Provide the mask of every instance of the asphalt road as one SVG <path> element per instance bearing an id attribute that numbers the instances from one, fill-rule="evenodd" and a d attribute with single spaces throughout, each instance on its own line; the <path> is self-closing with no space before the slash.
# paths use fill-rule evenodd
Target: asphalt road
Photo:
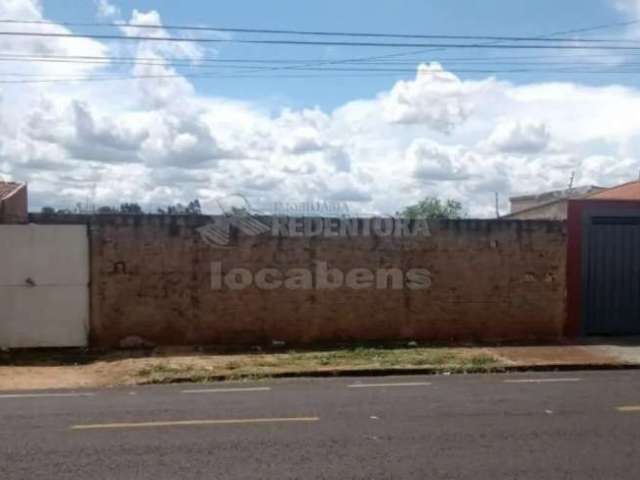
<path id="1" fill-rule="evenodd" d="M 4 480 L 23 479 L 290 479 L 535 479 L 640 479 L 640 371 L 609 371 L 492 375 L 314 379 L 204 385 L 179 385 L 68 392 L 1 392 L 0 397 L 0 478 Z"/>

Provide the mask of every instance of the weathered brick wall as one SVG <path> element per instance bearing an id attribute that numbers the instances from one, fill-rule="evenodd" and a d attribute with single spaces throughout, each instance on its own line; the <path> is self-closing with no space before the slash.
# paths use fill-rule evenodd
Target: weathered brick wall
<path id="1" fill-rule="evenodd" d="M 27 223 L 28 219 L 28 209 L 27 205 L 28 201 L 27 186 L 24 185 L 9 197 L 0 201 L 0 223 L 7 223 L 14 224 Z"/>
<path id="2" fill-rule="evenodd" d="M 97 346 L 116 346 L 126 337 L 137 336 L 156 344 L 257 344 L 279 339 L 291 343 L 332 342 L 358 340 L 476 340 L 485 341 L 551 339 L 560 338 L 565 318 L 565 267 L 566 239 L 564 223 L 545 221 L 462 220 L 430 224 L 431 237 L 360 236 L 352 238 L 288 237 L 271 235 L 247 236 L 233 229 L 229 247 L 213 248 L 204 242 L 196 230 L 207 218 L 174 216 L 99 216 L 89 219 L 91 244 L 91 343 Z M 267 267 L 284 271 L 294 267 L 313 269 L 318 260 L 345 271 L 355 268 L 427 268 L 432 276 L 428 290 L 350 289 L 263 290 L 252 286 L 242 290 L 211 289 L 211 262 L 220 262 L 224 273 L 239 266 L 254 271 Z"/>

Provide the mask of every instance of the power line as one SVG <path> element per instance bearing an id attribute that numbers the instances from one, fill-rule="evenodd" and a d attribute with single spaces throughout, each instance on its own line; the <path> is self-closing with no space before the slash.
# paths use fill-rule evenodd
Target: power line
<path id="1" fill-rule="evenodd" d="M 69 64 L 110 65 L 134 65 L 176 67 L 186 67 L 192 69 L 197 69 L 217 67 L 255 68 L 267 65 L 285 65 L 294 64 L 295 68 L 302 70 L 308 68 L 298 65 L 302 60 L 266 59 L 214 59 L 201 63 L 195 63 L 191 61 L 156 58 L 116 57 L 77 57 L 4 54 L 0 53 L 0 62 L 35 63 L 45 62 Z M 445 58 L 436 60 L 445 62 L 449 65 L 519 65 L 542 66 L 606 66 L 600 61 L 594 61 L 586 59 L 581 61 L 570 60 L 574 57 L 568 56 L 564 58 L 535 57 L 530 62 L 527 57 L 507 57 L 483 58 Z M 345 61 L 340 63 L 361 66 L 367 65 L 386 66 L 416 66 L 421 63 L 426 63 L 430 61 L 417 59 L 409 61 L 395 60 Z M 615 62 L 615 66 L 637 65 L 634 62 Z M 548 60 L 546 61 L 534 60 L 537 58 Z M 315 67 L 313 63 L 308 67 Z"/>
<path id="2" fill-rule="evenodd" d="M 588 43 L 594 42 L 590 40 L 571 40 L 575 44 L 567 45 L 509 44 L 499 43 L 411 43 L 389 42 L 358 42 L 336 41 L 277 40 L 263 39 L 225 39 L 203 38 L 179 38 L 175 37 L 131 36 L 100 34 L 88 34 L 82 35 L 70 33 L 30 32 L 14 32 L 0 31 L 0 36 L 89 39 L 106 40 L 151 41 L 157 41 L 179 43 L 218 43 L 241 44 L 287 45 L 306 46 L 338 46 L 361 47 L 410 48 L 443 48 L 502 49 L 541 49 L 582 50 L 586 48 L 605 50 L 640 51 L 640 43 L 633 41 L 633 46 L 602 44 L 592 45 L 576 45 L 577 42 Z M 493 38 L 499 41 L 513 41 L 519 39 L 516 37 L 477 37 L 481 39 Z"/>
<path id="3" fill-rule="evenodd" d="M 640 19 L 636 19 L 630 21 L 610 23 L 561 31 L 554 32 L 536 37 L 537 38 L 550 38 L 565 35 L 569 35 L 579 33 L 585 33 L 602 30 L 616 28 L 633 24 L 640 23 Z M 409 55 L 426 53 L 432 51 L 439 51 L 446 50 L 446 48 L 431 48 L 424 50 L 419 50 L 412 52 L 402 52 L 373 57 L 362 57 L 359 59 L 367 59 L 386 58 L 407 56 Z M 498 42 L 490 42 L 493 43 L 500 43 Z"/>
<path id="4" fill-rule="evenodd" d="M 88 22 L 58 22 L 39 20 L 0 19 L 0 23 L 9 24 L 61 25 L 68 27 L 106 27 L 121 28 L 125 27 L 141 29 L 213 32 L 282 35 L 319 36 L 338 37 L 381 38 L 405 38 L 459 40 L 520 41 L 562 41 L 566 42 L 579 41 L 601 42 L 620 41 L 626 41 L 633 42 L 631 40 L 590 39 L 586 40 L 564 39 L 553 39 L 537 36 L 505 36 L 481 35 L 423 34 L 391 33 L 371 32 L 319 31 L 314 31 L 290 29 L 266 29 L 185 25 L 153 25 L 125 22 L 110 23 Z M 624 22 L 620 22 L 558 33 L 557 35 L 588 32 L 603 29 L 640 23 L 640 19 Z"/>
<path id="5" fill-rule="evenodd" d="M 13 19 L 0 19 L 0 23 L 31 24 L 61 25 L 70 26 L 111 26 L 115 27 L 126 26 L 134 26 L 140 28 L 151 28 L 156 29 L 160 28 L 171 29 L 193 29 L 218 31 L 221 29 L 213 27 L 191 26 L 178 26 L 174 25 L 158 26 L 128 23 L 124 22 L 114 23 L 100 23 L 58 22 L 39 20 L 32 20 L 32 21 Z M 640 19 L 621 22 L 617 22 L 556 32 L 544 35 L 532 37 L 518 37 L 521 38 L 531 38 L 537 41 L 546 39 L 551 40 L 558 36 L 579 33 L 591 32 L 599 30 L 615 28 L 626 26 L 640 22 Z M 376 59 L 391 58 L 397 56 L 405 56 L 424 53 L 428 51 L 443 50 L 446 48 L 432 48 L 428 50 L 420 50 L 412 52 L 403 52 L 386 55 L 353 59 L 337 60 L 337 62 Z M 275 30 L 237 29 L 242 31 L 281 32 L 301 32 L 297 30 Z M 516 37 L 503 37 L 502 38 L 518 38 Z M 567 39 L 570 41 L 577 41 L 572 39 Z M 554 39 L 557 40 L 568 40 L 566 39 Z M 157 36 L 152 38 L 158 40 Z M 175 38 L 174 41 L 181 41 Z M 13 33 L 18 34 L 21 32 L 14 32 Z M 12 32 L 6 32 L 7 35 Z M 318 62 L 327 62 L 323 60 Z M 332 63 L 336 61 L 328 61 Z"/>
<path id="6" fill-rule="evenodd" d="M 366 61 L 384 60 L 388 59 L 413 55 L 422 54 L 430 51 L 447 50 L 448 46 L 437 45 L 439 46 L 410 52 L 397 52 L 391 54 L 356 58 L 332 60 L 301 60 L 297 63 L 306 62 L 308 63 L 290 66 L 266 68 L 268 70 L 277 70 L 302 69 L 307 66 L 326 65 L 330 65 Z M 600 25 L 551 33 L 543 36 L 533 37 L 536 40 L 569 34 L 590 32 L 598 30 L 614 28 L 640 22 L 640 20 L 632 20 L 634 21 L 620 22 Z M 55 25 L 60 23 L 45 21 L 26 21 L 6 19 L 0 21 L 6 23 L 34 23 Z M 266 61 L 255 60 L 251 63 L 290 63 L 293 61 L 280 61 L 278 60 Z M 217 59 L 206 59 L 198 59 L 198 62 L 224 62 L 227 60 Z M 566 56 L 580 54 L 584 55 L 584 52 L 574 52 L 563 50 L 563 52 Z M 82 25 L 70 22 L 62 23 L 69 26 L 78 25 Z M 95 57 L 96 60 L 102 60 L 109 57 Z M 634 55 L 633 51 L 627 51 L 626 54 Z M 113 26 L 120 26 L 125 24 L 110 24 Z M 144 27 L 159 28 L 157 27 L 145 25 Z M 132 37 L 124 37 L 118 36 L 122 38 L 132 39 Z M 174 28 L 183 28 L 176 26 L 168 26 Z M 156 40 L 160 40 L 156 37 L 150 37 Z M 241 60 L 246 63 L 251 60 Z M 180 41 L 180 39 L 173 39 L 173 41 Z M 491 44 L 501 43 L 499 42 L 493 42 Z M 159 59 L 153 59 L 154 63 Z M 184 66 L 193 66 L 193 62 L 192 64 Z M 227 62 L 234 62 L 231 59 Z M 266 69 L 261 67 L 258 70 Z M 384 46 L 389 46 L 389 44 L 384 44 Z M 212 27 L 202 27 L 205 28 L 214 28 Z M 126 24 L 132 26 L 133 24 Z M 465 45 L 465 47 L 472 47 Z"/>
<path id="7" fill-rule="evenodd" d="M 110 61 L 114 60 L 147 61 L 161 61 L 172 62 L 171 58 L 157 57 L 123 56 L 99 55 L 64 55 L 29 53 L 0 52 L 0 56 L 5 57 L 49 59 L 92 60 L 97 60 Z M 248 58 L 233 58 L 203 57 L 192 60 L 196 62 L 233 62 L 272 63 L 298 63 L 308 61 L 315 61 L 320 62 L 327 61 L 324 59 L 282 59 Z M 509 60 L 532 59 L 548 59 L 550 55 L 518 55 L 516 56 L 497 56 L 483 57 L 473 56 L 461 57 L 457 56 L 453 57 L 438 57 L 439 59 L 447 61 L 452 60 Z M 610 54 L 604 53 L 570 52 L 564 52 L 556 58 L 587 58 L 610 57 Z M 338 59 L 334 61 L 339 61 L 360 63 L 365 60 L 370 60 L 369 56 L 363 59 L 357 58 Z M 418 56 L 419 52 L 403 52 L 397 56 L 401 56 L 405 57 L 414 54 Z M 378 59 L 383 60 L 387 56 L 379 56 Z M 391 63 L 394 60 L 384 60 Z"/>
<path id="8" fill-rule="evenodd" d="M 492 64 L 496 65 L 515 64 L 544 65 L 603 65 L 603 61 L 591 61 L 591 59 L 610 58 L 610 54 L 603 54 L 576 52 L 565 52 L 553 56 L 545 55 L 531 55 L 479 57 L 451 56 L 447 57 L 437 56 L 429 59 L 397 60 L 390 58 L 352 58 L 333 60 L 307 60 L 307 64 L 299 65 L 306 60 L 300 59 L 286 59 L 276 58 L 272 59 L 258 58 L 199 58 L 195 60 L 176 59 L 157 57 L 77 55 L 24 54 L 8 52 L 0 52 L 0 61 L 26 63 L 59 63 L 108 65 L 113 64 L 163 66 L 173 66 L 195 68 L 205 68 L 214 65 L 234 65 L 235 67 L 248 65 L 252 68 L 257 65 L 290 65 L 299 68 L 324 64 L 375 65 L 415 65 L 432 61 L 445 62 L 449 65 L 454 64 Z M 628 57 L 636 58 L 640 53 L 629 52 Z M 630 63 L 617 61 L 615 65 L 625 65 Z"/>
<path id="9" fill-rule="evenodd" d="M 270 64 L 262 62 L 254 65 L 252 61 L 238 64 L 234 62 L 218 64 L 194 64 L 182 62 L 157 62 L 113 61 L 115 62 L 73 60 L 69 61 L 61 59 L 44 60 L 40 59 L 23 59 L 5 58 L 0 55 L 0 62 L 36 63 L 50 61 L 56 63 L 79 65 L 117 65 L 175 67 L 184 67 L 190 70 L 199 70 L 215 68 L 220 69 L 228 68 L 257 70 L 261 69 L 272 70 L 264 66 Z M 617 62 L 611 65 L 607 65 L 599 62 L 584 61 L 580 62 L 550 61 L 504 61 L 482 60 L 452 60 L 445 63 L 448 67 L 460 65 L 467 66 L 490 66 L 494 65 L 507 66 L 552 67 L 614 67 L 619 68 L 640 66 L 639 62 Z M 361 68 L 366 66 L 387 67 L 397 67 L 408 66 L 413 68 L 404 71 L 415 72 L 418 65 L 427 62 L 414 61 L 378 62 L 374 61 L 366 62 L 352 62 L 347 65 Z M 310 65 L 303 67 L 296 66 L 295 70 L 334 70 L 330 67 L 324 68 L 320 66 Z"/>
<path id="10" fill-rule="evenodd" d="M 353 70 L 324 69 L 312 68 L 317 66 L 343 64 L 396 66 L 401 65 L 414 65 L 419 62 L 393 62 L 392 58 L 403 57 L 452 48 L 532 48 L 557 49 L 556 57 L 560 59 L 578 57 L 587 58 L 611 55 L 572 51 L 588 48 L 624 50 L 627 55 L 636 55 L 635 51 L 640 49 L 616 45 L 599 45 L 595 47 L 571 45 L 504 45 L 499 40 L 487 44 L 419 44 L 430 48 L 411 52 L 398 52 L 386 55 L 332 60 L 310 60 L 301 65 L 304 60 L 268 59 L 230 59 L 208 58 L 197 59 L 198 63 L 188 62 L 179 63 L 175 60 L 153 57 L 66 56 L 58 55 L 25 55 L 10 53 L 0 53 L 0 61 L 52 61 L 66 63 L 91 63 L 106 64 L 118 62 L 124 64 L 131 61 L 134 65 L 167 66 L 198 68 L 212 67 L 201 63 L 218 63 L 238 69 L 249 69 L 239 73 L 245 78 L 256 72 L 275 72 L 283 70 L 318 71 L 357 71 Z M 136 40 L 211 42 L 270 43 L 314 45 L 332 44 L 366 46 L 372 45 L 388 47 L 392 46 L 413 47 L 417 44 L 346 42 L 306 42 L 283 40 L 236 40 L 214 39 L 184 39 L 157 37 L 109 35 L 109 38 Z M 463 66 L 465 61 L 474 65 L 492 64 L 515 65 L 524 65 L 522 58 L 548 58 L 548 55 L 540 56 L 524 56 L 520 55 L 516 57 L 499 56 L 482 59 L 475 57 L 458 58 Z M 544 36 L 536 37 L 494 37 L 498 38 L 532 38 L 539 40 L 559 35 L 593 31 L 636 23 L 640 20 L 634 20 L 552 33 Z M 77 38 L 94 38 L 98 35 L 59 34 L 43 32 L 0 32 L 0 35 L 41 36 L 59 36 Z M 461 73 L 515 73 L 542 72 L 542 70 L 522 69 L 513 69 L 508 70 L 492 69 L 483 70 L 453 69 Z M 120 80 L 143 78 L 171 78 L 166 75 L 155 76 L 78 78 L 72 81 L 85 81 Z M 573 70 L 569 69 L 545 71 L 551 73 L 636 73 L 630 70 L 617 71 L 611 70 Z M 546 62 L 551 66 L 573 67 L 578 66 L 591 66 L 588 62 L 572 63 Z M 0 20 L 5 23 L 34 23 L 61 24 L 55 22 Z M 174 76 L 196 78 L 208 72 L 202 72 L 194 75 L 181 74 Z M 519 62 L 498 62 L 499 58 L 520 60 Z M 614 65 L 618 68 L 636 66 L 631 63 Z M 455 57 L 438 59 L 454 63 Z M 224 74 L 241 78 L 232 71 Z M 398 69 L 386 71 L 397 73 L 405 71 Z M 540 66 L 544 64 L 531 62 L 530 66 Z M 51 81 L 51 79 L 33 81 L 38 83 Z M 382 69 L 375 69 L 376 72 L 387 74 Z M 415 73 L 415 69 L 410 69 L 406 73 Z M 241 63 L 250 65 L 231 65 L 234 63 Z M 166 28 L 157 26 L 144 26 L 155 28 Z M 263 66 L 275 64 L 279 66 Z M 594 65 L 601 66 L 597 61 Z"/>
<path id="11" fill-rule="evenodd" d="M 398 52 L 382 55 L 355 58 L 320 62 L 315 65 L 331 65 L 347 63 L 354 60 L 376 60 L 401 57 L 418 54 L 422 54 L 435 51 L 442 51 L 447 49 L 440 47 L 431 48 L 416 50 L 412 52 Z M 539 36 L 538 38 L 550 38 L 564 35 L 568 35 L 578 33 L 584 33 L 620 27 L 640 22 L 640 19 L 624 22 L 616 22 L 607 24 L 603 24 L 575 29 L 553 32 L 549 34 Z M 284 69 L 293 70 L 297 68 L 295 67 L 276 67 L 271 69 L 280 70 Z M 305 63 L 300 66 L 302 67 L 314 64 Z M 502 43 L 501 42 L 490 42 L 490 44 Z M 626 52 L 627 56 L 631 52 Z M 564 52 L 567 53 L 575 53 L 573 52 Z"/>
<path id="12" fill-rule="evenodd" d="M 402 74 L 415 73 L 415 70 L 391 69 L 334 69 L 336 70 L 317 68 L 316 72 L 345 72 L 349 74 L 341 75 L 303 74 L 265 74 L 247 72 L 242 74 L 226 73 L 217 73 L 211 72 L 207 73 L 187 74 L 136 75 L 115 77 L 106 76 L 57 78 L 48 78 L 20 80 L 0 80 L 0 84 L 39 84 L 83 82 L 120 81 L 150 79 L 193 78 L 223 79 L 228 78 L 236 79 L 241 78 L 331 78 L 338 77 L 343 78 L 377 76 L 385 77 L 398 76 Z M 640 73 L 640 69 L 634 70 L 548 70 L 544 71 L 522 68 L 524 69 L 457 69 L 456 73 L 470 73 L 493 74 L 505 73 L 516 74 L 545 73 L 568 74 L 592 74 L 621 74 Z M 4 74 L 10 76 L 24 76 L 20 73 Z M 359 75 L 359 73 L 370 73 L 370 75 Z"/>
<path id="13" fill-rule="evenodd" d="M 569 35 L 579 33 L 585 33 L 626 26 L 640 22 L 640 19 L 623 22 L 617 22 L 586 27 L 554 32 L 543 35 L 537 38 L 550 38 L 565 35 Z M 412 52 L 401 52 L 375 57 L 365 57 L 360 59 L 390 58 L 406 56 L 414 54 L 421 54 L 433 51 L 439 51 L 446 50 L 446 48 L 432 48 L 424 50 L 419 50 Z M 500 43 L 498 42 L 490 42 L 493 43 Z"/>

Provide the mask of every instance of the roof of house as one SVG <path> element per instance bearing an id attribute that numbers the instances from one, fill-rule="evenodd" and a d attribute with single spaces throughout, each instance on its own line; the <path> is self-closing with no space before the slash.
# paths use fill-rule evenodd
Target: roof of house
<path id="1" fill-rule="evenodd" d="M 529 199 L 548 200 L 518 211 L 503 215 L 504 218 L 515 216 L 524 212 L 529 212 L 548 207 L 552 204 L 572 198 L 579 198 L 601 200 L 640 200 L 640 180 L 636 180 L 612 187 L 585 186 L 569 190 L 561 190 L 546 192 L 536 195 L 524 195 L 516 197 L 511 197 L 510 200 L 527 200 Z"/>
<path id="2" fill-rule="evenodd" d="M 556 190 L 539 193 L 527 194 L 509 197 L 511 201 L 535 200 L 541 202 L 555 201 L 561 199 L 577 197 L 606 190 L 607 188 L 593 185 L 588 185 L 584 186 L 568 189 Z"/>
<path id="3" fill-rule="evenodd" d="M 584 186 L 568 189 L 549 191 L 536 194 L 529 194 L 511 197 L 510 202 L 517 201 L 535 200 L 537 203 L 526 208 L 510 212 L 502 216 L 502 218 L 509 218 L 524 213 L 529 213 L 536 210 L 547 208 L 552 205 L 573 198 L 584 198 L 607 190 L 607 188 L 593 185 Z"/>
<path id="4" fill-rule="evenodd" d="M 593 192 L 585 197 L 591 199 L 614 200 L 640 200 L 640 181 L 636 180 L 637 181 L 632 181 L 596 192 Z"/>
<path id="5" fill-rule="evenodd" d="M 25 185 L 23 183 L 13 182 L 8 182 L 0 181 L 0 200 L 4 200 L 12 195 L 22 187 Z"/>
<path id="6" fill-rule="evenodd" d="M 525 213 L 529 213 L 533 211 L 544 209 L 550 206 L 561 202 L 565 202 L 569 200 L 569 197 L 563 197 L 553 200 L 547 201 L 543 203 L 539 203 L 533 206 L 505 214 L 499 218 L 505 218 L 514 217 L 520 214 Z"/>

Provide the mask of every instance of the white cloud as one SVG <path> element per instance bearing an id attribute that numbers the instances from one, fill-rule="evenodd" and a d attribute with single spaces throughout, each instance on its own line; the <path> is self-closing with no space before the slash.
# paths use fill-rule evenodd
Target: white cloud
<path id="1" fill-rule="evenodd" d="M 388 94 L 383 95 L 382 104 L 386 117 L 390 122 L 405 124 L 414 124 L 423 123 L 437 132 L 449 133 L 459 124 L 463 122 L 471 113 L 475 96 L 492 87 L 492 80 L 484 82 L 464 82 L 452 73 L 445 71 L 439 63 L 434 62 L 428 65 L 422 64 L 418 66 L 416 78 L 410 81 L 399 81 Z"/>
<path id="2" fill-rule="evenodd" d="M 413 166 L 413 175 L 419 179 L 429 181 L 440 181 L 463 180 L 468 178 L 468 172 L 464 164 L 463 153 L 463 149 L 454 147 L 445 147 L 427 139 L 415 139 L 408 148 L 406 153 L 407 159 Z"/>
<path id="3" fill-rule="evenodd" d="M 34 209 L 49 203 L 63 208 L 81 202 L 113 205 L 123 201 L 136 201 L 148 208 L 174 202 L 186 203 L 196 197 L 212 202 L 220 194 L 240 192 L 265 209 L 277 201 L 331 200 L 352 202 L 352 212 L 392 213 L 428 194 L 461 200 L 473 216 L 492 216 L 495 191 L 504 199 L 510 194 L 564 187 L 575 170 L 578 183 L 613 184 L 638 177 L 640 153 L 640 90 L 618 86 L 594 87 L 569 82 L 516 85 L 493 78 L 477 81 L 463 80 L 436 63 L 420 65 L 415 78 L 391 84 L 375 98 L 356 98 L 329 112 L 318 107 L 301 109 L 283 108 L 275 115 L 258 104 L 200 94 L 191 82 L 169 66 L 136 64 L 124 73 L 168 77 L 119 82 L 88 82 L 0 86 L 0 176 L 29 181 Z M 193 44 L 166 42 L 127 42 L 125 52 L 103 42 L 62 40 L 53 42 L 29 41 L 0 45 L 12 51 L 88 55 L 126 55 L 158 59 L 179 58 L 195 62 L 213 53 Z M 0 16 L 45 20 L 39 1 L 7 0 L 0 4 Z M 112 73 L 116 66 L 42 64 L 21 67 L 26 71 L 54 75 L 95 73 L 97 68 Z M 168 36 L 158 12 L 132 12 L 130 21 L 154 26 L 143 35 Z M 65 26 L 33 26 L 66 33 Z M 125 35 L 143 33 L 123 27 Z M 2 64 L 0 70 L 6 72 L 15 67 Z"/>
<path id="4" fill-rule="evenodd" d="M 197 43 L 191 42 L 183 42 L 148 40 L 142 40 L 135 43 L 128 55 L 145 60 L 137 62 L 131 70 L 131 74 L 142 78 L 135 82 L 138 97 L 143 105 L 152 108 L 161 108 L 193 96 L 194 92 L 193 87 L 189 81 L 177 74 L 175 68 L 162 61 L 168 59 L 181 59 L 197 63 L 206 53 L 205 49 Z M 159 12 L 152 10 L 148 12 L 142 12 L 134 9 L 128 23 L 142 26 L 119 26 L 122 33 L 127 36 L 136 36 L 158 38 L 169 38 L 174 37 L 162 27 L 162 21 Z M 217 52 L 210 49 L 209 54 L 213 55 Z"/>
<path id="5" fill-rule="evenodd" d="M 0 51 L 21 55 L 57 55 L 62 56 L 81 55 L 102 57 L 106 56 L 108 49 L 104 44 L 87 38 L 83 39 L 12 36 L 7 35 L 0 37 Z M 79 75 L 98 70 L 103 66 L 94 64 L 31 62 L 20 60 L 14 61 L 3 61 L 0 67 L 0 73 L 58 75 Z M 21 19 L 32 21 L 44 20 L 41 3 L 37 0 L 3 0 L 0 4 L 0 18 Z M 6 32 L 49 33 L 65 34 L 71 31 L 67 28 L 60 25 L 44 23 L 18 24 L 7 23 L 2 25 L 2 30 Z"/>
<path id="6" fill-rule="evenodd" d="M 114 4 L 111 3 L 107 0 L 95 0 L 96 5 L 97 9 L 97 14 L 98 18 L 105 19 L 112 19 L 120 17 L 121 13 L 120 8 Z"/>
<path id="7" fill-rule="evenodd" d="M 9 18 L 31 20 L 40 20 L 42 17 L 41 13 L 42 11 L 42 6 L 40 0 L 4 0 L 0 6 L 0 13 L 2 14 L 2 18 Z"/>
<path id="8" fill-rule="evenodd" d="M 614 7 L 620 11 L 626 14 L 638 16 L 640 13 L 640 0 L 613 0 Z"/>
<path id="9" fill-rule="evenodd" d="M 150 41 L 141 40 L 138 44 L 138 53 L 155 58 L 180 58 L 196 61 L 204 55 L 205 50 L 200 44 L 193 42 L 159 41 L 158 40 Z M 153 10 L 146 12 L 142 12 L 134 9 L 128 23 L 136 26 L 119 26 L 122 33 L 128 36 L 150 37 L 155 38 L 169 38 L 175 37 L 162 27 L 162 20 L 159 12 Z M 185 33 L 181 38 L 189 38 Z"/>
<path id="10" fill-rule="evenodd" d="M 501 123 L 499 123 L 489 137 L 488 142 L 494 149 L 500 152 L 509 153 L 533 154 L 542 152 L 550 144 L 550 134 L 545 124 L 541 122 L 529 121 L 517 121 L 511 120 Z"/>
<path id="11" fill-rule="evenodd" d="M 640 38 L 640 24 L 634 21 L 640 18 L 640 0 L 608 0 L 618 11 L 626 16 L 632 23 L 629 23 L 623 31 L 625 37 L 633 40 Z"/>
<path id="12" fill-rule="evenodd" d="M 318 131 L 310 127 L 301 126 L 296 128 L 282 139 L 282 148 L 283 152 L 291 154 L 303 154 L 320 151 L 324 148 L 318 132 Z"/>
<path id="13" fill-rule="evenodd" d="M 85 101 L 72 100 L 68 105 L 61 107 L 49 101 L 43 100 L 38 108 L 33 109 L 28 115 L 26 124 L 28 136 L 33 140 L 50 143 L 67 150 L 68 157 L 105 162 L 135 162 L 139 160 L 137 153 L 142 143 L 149 135 L 147 131 L 131 122 L 124 115 L 120 118 L 113 118 L 109 116 L 96 116 Z"/>
<path id="14" fill-rule="evenodd" d="M 152 118 L 149 128 L 150 134 L 142 146 L 141 154 L 150 165 L 174 165 L 183 168 L 190 168 L 201 165 L 203 163 L 218 160 L 222 158 L 232 158 L 234 153 L 223 149 L 219 145 L 214 134 L 207 123 L 195 115 L 186 117 L 176 116 L 167 113 L 161 117 Z"/>

